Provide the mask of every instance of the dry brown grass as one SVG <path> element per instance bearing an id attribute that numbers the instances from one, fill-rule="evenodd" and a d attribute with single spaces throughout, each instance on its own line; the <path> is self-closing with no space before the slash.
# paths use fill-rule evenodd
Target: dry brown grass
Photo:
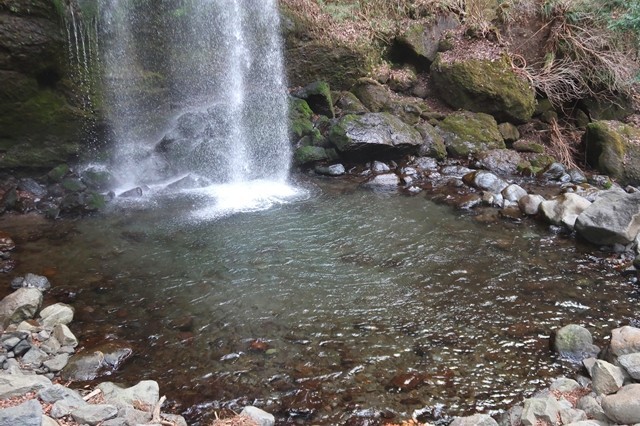
<path id="1" fill-rule="evenodd" d="M 548 152 L 555 158 L 568 168 L 581 169 L 575 160 L 578 153 L 578 149 L 577 147 L 580 142 L 580 133 L 575 128 L 567 127 L 561 127 L 556 119 L 552 119 L 550 124 Z"/>

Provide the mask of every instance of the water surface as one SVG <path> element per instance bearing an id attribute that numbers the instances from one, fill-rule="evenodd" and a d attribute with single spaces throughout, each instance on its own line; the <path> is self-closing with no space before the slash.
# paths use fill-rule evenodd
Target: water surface
<path id="1" fill-rule="evenodd" d="M 220 216 L 187 213 L 201 210 L 206 199 L 177 196 L 136 205 L 118 206 L 106 214 L 80 220 L 49 223 L 10 217 L 0 218 L 0 227 L 16 236 L 18 269 L 3 281 L 27 272 L 48 273 L 55 287 L 48 299 L 69 300 L 78 312 L 72 328 L 88 347 L 95 341 L 115 339 L 131 343 L 137 355 L 109 379 L 133 382 L 147 378 L 159 380 L 162 391 L 192 420 L 205 421 L 221 408 L 255 404 L 280 416 L 318 424 L 342 424 L 352 415 L 377 412 L 404 418 L 420 412 L 440 411 L 447 415 L 501 411 L 548 383 L 550 378 L 570 370 L 552 357 L 548 348 L 551 331 L 569 323 L 586 324 L 600 342 L 613 328 L 638 318 L 639 310 L 633 287 L 601 264 L 599 254 L 532 222 L 483 224 L 419 196 L 412 197 L 362 190 L 340 182 L 319 181 L 306 200 L 277 205 L 271 209 Z"/>

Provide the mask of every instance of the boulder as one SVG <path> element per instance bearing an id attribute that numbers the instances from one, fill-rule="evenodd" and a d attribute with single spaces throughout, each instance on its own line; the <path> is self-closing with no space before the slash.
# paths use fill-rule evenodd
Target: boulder
<path id="1" fill-rule="evenodd" d="M 636 380 L 640 380 L 640 352 L 636 353 L 618 356 L 618 363 L 622 366 L 629 375 L 631 377 Z"/>
<path id="2" fill-rule="evenodd" d="M 536 104 L 534 91 L 525 78 L 515 73 L 506 56 L 498 59 L 455 58 L 457 56 L 439 53 L 430 69 L 431 78 L 441 99 L 454 108 L 490 114 L 500 121 L 507 121 L 515 123 L 524 123 L 532 117 Z"/>
<path id="3" fill-rule="evenodd" d="M 110 374 L 119 368 L 133 353 L 132 349 L 124 343 L 120 342 L 110 342 L 95 347 L 84 352 L 73 355 L 66 366 L 61 372 L 61 377 L 66 380 L 83 381 L 93 380 L 101 376 Z"/>
<path id="4" fill-rule="evenodd" d="M 505 148 L 505 144 L 499 131 L 495 119 L 489 115 L 481 113 L 462 112 L 458 112 L 449 115 L 443 121 L 438 124 L 438 128 L 442 135 L 448 152 L 451 156 L 465 158 L 489 150 L 494 149 Z"/>
<path id="5" fill-rule="evenodd" d="M 10 324 L 14 323 L 18 323 L 24 320 L 32 318 L 41 306 L 43 299 L 43 295 L 40 290 L 33 288 L 21 288 L 10 294 L 0 301 L 0 326 L 5 327 Z"/>
<path id="6" fill-rule="evenodd" d="M 593 339 L 589 330 L 581 326 L 575 324 L 571 324 L 561 328 L 556 332 L 556 336 L 554 342 L 554 349 L 563 357 L 578 362 L 590 357 L 595 356 L 599 353 L 599 348 L 593 344 Z"/>
<path id="7" fill-rule="evenodd" d="M 331 159 L 326 149 L 321 147 L 315 146 L 302 146 L 295 149 L 294 156 L 294 160 L 295 164 L 300 166 L 311 163 L 321 161 L 325 161 Z"/>
<path id="8" fill-rule="evenodd" d="M 369 158 L 387 155 L 400 155 L 407 152 L 414 151 L 423 143 L 423 139 L 419 132 L 392 115 L 387 113 L 368 113 L 361 115 L 347 115 L 341 118 L 330 130 L 329 139 L 340 152 L 348 156 Z"/>
<path id="9" fill-rule="evenodd" d="M 578 216 L 590 206 L 591 202 L 577 194 L 571 193 L 564 193 L 550 200 L 543 201 L 540 205 L 540 210 L 544 217 L 551 223 L 555 225 L 563 225 L 572 230 L 578 217 Z"/>
<path id="10" fill-rule="evenodd" d="M 596 121 L 588 125 L 585 135 L 586 156 L 588 164 L 601 172 L 618 180 L 620 184 L 640 185 L 640 139 L 640 130 L 636 127 L 616 121 Z"/>
<path id="11" fill-rule="evenodd" d="M 42 416 L 43 418 L 42 408 L 38 401 L 31 399 L 17 406 L 0 410 L 0 424 L 10 426 L 42 426 Z"/>
<path id="12" fill-rule="evenodd" d="M 625 424 L 630 425 L 640 423 L 640 384 L 630 384 L 620 389 L 616 394 L 605 396 L 602 402 L 602 407 L 607 417 L 619 424 Z"/>
<path id="13" fill-rule="evenodd" d="M 591 371 L 592 379 L 592 386 L 596 395 L 608 395 L 617 392 L 623 385 L 625 381 L 625 375 L 623 370 L 619 367 L 617 367 L 603 360 L 597 360 Z"/>
<path id="14" fill-rule="evenodd" d="M 623 327 L 612 330 L 611 338 L 610 349 L 613 354 L 617 356 L 621 356 L 626 354 L 639 353 L 640 351 L 640 329 L 629 326 L 623 326 Z"/>
<path id="15" fill-rule="evenodd" d="M 88 404 L 72 411 L 71 415 L 75 421 L 81 424 L 86 424 L 90 426 L 98 425 L 107 420 L 117 417 L 118 413 L 118 409 L 114 406 L 106 404 Z"/>
<path id="16" fill-rule="evenodd" d="M 456 15 L 452 14 L 445 14 L 434 17 L 429 23 L 416 23 L 411 25 L 395 39 L 396 49 L 401 49 L 405 56 L 410 56 L 416 62 L 426 65 L 434 61 L 438 52 L 439 44 L 441 38 L 447 31 L 455 29 L 460 26 L 460 22 Z"/>
<path id="17" fill-rule="evenodd" d="M 334 118 L 335 114 L 331 92 L 329 84 L 323 81 L 316 81 L 300 89 L 293 92 L 292 95 L 298 98 L 305 100 L 313 112 L 317 114 L 326 116 L 330 118 Z"/>
<path id="18" fill-rule="evenodd" d="M 384 86 L 374 80 L 362 78 L 358 82 L 351 90 L 368 110 L 372 112 L 387 112 L 397 117 L 401 120 L 409 124 L 414 125 L 419 122 L 423 112 L 424 104 L 421 99 L 404 97 L 400 97 Z"/>
<path id="19" fill-rule="evenodd" d="M 336 106 L 345 114 L 360 114 L 370 112 L 358 98 L 353 93 L 346 91 L 340 92 L 340 93 L 336 102 Z"/>
<path id="20" fill-rule="evenodd" d="M 313 112 L 306 101 L 302 99 L 291 97 L 289 100 L 289 129 L 290 137 L 294 142 L 305 136 L 314 134 L 317 130 L 316 130 L 312 121 Z"/>
<path id="21" fill-rule="evenodd" d="M 532 398 L 525 400 L 521 421 L 523 426 L 534 426 L 541 421 L 551 425 L 557 425 L 558 421 L 559 413 L 562 408 L 558 402 L 552 397 L 548 397 L 544 398 Z"/>
<path id="22" fill-rule="evenodd" d="M 518 128 L 514 125 L 505 121 L 504 123 L 499 124 L 498 128 L 506 144 L 512 144 L 520 139 L 520 134 Z"/>
<path id="23" fill-rule="evenodd" d="M 640 192 L 628 194 L 622 191 L 606 191 L 598 196 L 595 201 L 578 216 L 575 226 L 578 234 L 586 240 L 594 244 L 610 246 L 616 244 L 626 245 L 632 243 L 640 232 Z"/>

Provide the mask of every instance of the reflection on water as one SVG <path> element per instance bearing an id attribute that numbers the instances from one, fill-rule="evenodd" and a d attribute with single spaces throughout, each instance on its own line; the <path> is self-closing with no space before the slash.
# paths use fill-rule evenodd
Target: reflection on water
<path id="1" fill-rule="evenodd" d="M 72 328 L 84 342 L 115 338 L 131 342 L 138 355 L 111 379 L 136 381 L 147 377 L 159 380 L 163 391 L 194 419 L 204 419 L 215 409 L 255 404 L 280 415 L 313 416 L 314 424 L 341 424 L 352 414 L 374 409 L 408 417 L 416 410 L 443 405 L 446 415 L 502 410 L 564 371 L 548 350 L 550 331 L 571 322 L 587 325 L 598 338 L 639 313 L 629 287 L 616 273 L 594 265 L 590 254 L 570 239 L 550 234 L 543 226 L 506 224 L 482 225 L 423 199 L 354 189 L 327 182 L 307 200 L 275 206 L 269 210 L 198 221 L 182 212 L 198 202 L 175 198 L 157 202 L 154 208 L 117 209 L 105 215 L 72 223 L 56 222 L 52 231 L 47 225 L 3 218 L 0 227 L 14 233 L 20 246 L 14 256 L 21 264 L 11 277 L 23 273 L 48 271 L 56 288 L 49 299 L 70 299 L 78 312 Z"/>

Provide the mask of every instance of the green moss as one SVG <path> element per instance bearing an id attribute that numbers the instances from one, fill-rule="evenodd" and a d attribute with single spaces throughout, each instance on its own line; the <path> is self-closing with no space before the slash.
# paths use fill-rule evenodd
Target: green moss
<path id="1" fill-rule="evenodd" d="M 50 180 L 54 182 L 59 182 L 69 173 L 70 169 L 68 165 L 66 164 L 60 164 L 51 170 L 47 175 Z"/>
<path id="2" fill-rule="evenodd" d="M 545 154 L 535 154 L 530 157 L 529 160 L 533 168 L 539 169 L 541 170 L 553 163 L 557 161 L 553 156 Z"/>
<path id="3" fill-rule="evenodd" d="M 311 120 L 313 113 L 306 101 L 298 98 L 290 98 L 289 109 L 289 129 L 290 137 L 296 141 L 307 135 L 312 135 L 317 132 Z"/>
<path id="4" fill-rule="evenodd" d="M 449 115 L 438 126 L 442 133 L 449 154 L 455 157 L 461 157 L 465 158 L 470 156 L 488 150 L 493 149 L 505 148 L 504 141 L 494 118 L 490 115 L 481 113 L 460 112 Z"/>
<path id="5" fill-rule="evenodd" d="M 329 84 L 324 81 L 318 81 L 308 85 L 294 93 L 294 96 L 305 100 L 312 111 L 318 114 L 333 118 L 335 117 L 335 112 L 334 110 L 332 96 Z"/>
<path id="6" fill-rule="evenodd" d="M 295 150 L 294 157 L 294 161 L 296 165 L 303 165 L 314 162 L 328 160 L 329 156 L 324 148 L 313 146 L 303 146 Z"/>
<path id="7" fill-rule="evenodd" d="M 615 121 L 596 121 L 588 124 L 585 136 L 587 162 L 596 169 L 618 180 L 622 183 L 636 185 L 640 183 L 640 147 L 638 143 L 640 139 L 640 129 Z"/>
<path id="8" fill-rule="evenodd" d="M 512 69 L 506 57 L 496 60 L 469 59 L 457 61 L 444 61 L 440 53 L 431 67 L 431 76 L 441 98 L 452 107 L 491 114 L 501 121 L 509 121 L 517 123 L 525 122 L 531 118 L 534 112 L 536 103 L 533 90 L 525 79 L 517 75 Z"/>
<path id="9" fill-rule="evenodd" d="M 419 155 L 432 157 L 441 160 L 445 159 L 447 155 L 447 149 L 443 138 L 433 126 L 427 123 L 423 123 L 415 128 L 420 132 L 423 139 L 423 144 L 419 149 Z"/>
<path id="10" fill-rule="evenodd" d="M 329 135 L 329 139 L 334 145 L 338 150 L 343 151 L 347 149 L 351 143 L 350 139 L 347 136 L 347 130 L 352 122 L 356 122 L 359 116 L 350 114 L 342 117 L 331 129 Z"/>

